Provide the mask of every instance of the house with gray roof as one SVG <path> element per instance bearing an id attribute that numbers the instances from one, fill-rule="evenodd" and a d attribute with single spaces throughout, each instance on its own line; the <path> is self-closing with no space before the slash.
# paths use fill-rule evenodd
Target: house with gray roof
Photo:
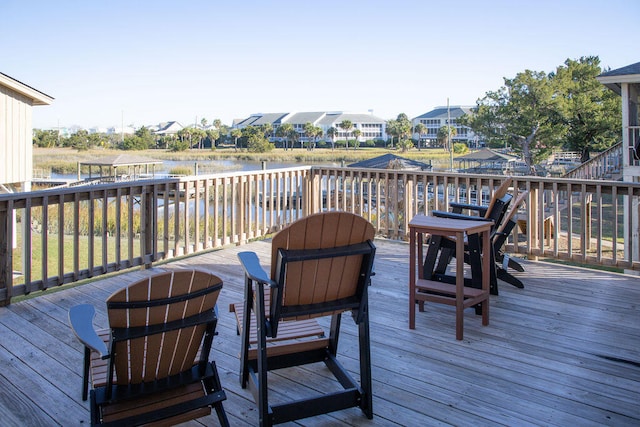
<path id="1" fill-rule="evenodd" d="M 183 126 L 179 122 L 175 121 L 170 121 L 168 122 L 164 122 L 159 124 L 156 129 L 149 127 L 150 130 L 156 135 L 176 135 L 179 131 L 183 129 Z"/>
<path id="2" fill-rule="evenodd" d="M 273 127 L 275 136 L 276 129 L 286 123 L 290 123 L 300 135 L 300 140 L 304 141 L 306 137 L 304 135 L 304 127 L 306 123 L 311 123 L 315 126 L 320 127 L 324 133 L 324 140 L 329 141 L 331 137 L 327 136 L 327 131 L 332 127 L 337 130 L 335 138 L 340 139 L 352 138 L 352 132 L 357 128 L 360 132 L 359 141 L 373 140 L 378 139 L 386 140 L 386 120 L 375 116 L 371 114 L 359 113 L 335 112 L 294 112 L 290 113 L 277 113 L 253 114 L 248 118 L 237 121 L 233 127 L 241 129 L 249 125 L 258 126 L 269 122 Z M 353 129 L 348 133 L 341 129 L 338 125 L 345 120 L 352 121 Z M 274 140 L 278 138 L 271 138 Z"/>
<path id="3" fill-rule="evenodd" d="M 327 113 L 323 119 L 320 126 L 326 132 L 329 128 L 333 127 L 338 131 L 336 135 L 337 139 L 345 139 L 347 136 L 345 131 L 340 128 L 339 124 L 345 120 L 349 120 L 353 123 L 354 129 L 360 130 L 361 134 L 359 138 L 360 141 L 381 139 L 387 141 L 386 126 L 386 120 L 370 114 L 364 113 L 354 113 L 338 112 L 336 113 Z"/>
<path id="4" fill-rule="evenodd" d="M 426 133 L 419 135 L 417 133 L 413 135 L 414 139 L 419 138 L 427 144 L 434 146 L 437 142 L 437 135 L 440 128 L 447 125 L 449 120 L 452 127 L 456 129 L 456 135 L 452 138 L 453 142 L 463 142 L 472 147 L 477 147 L 479 143 L 478 139 L 471 129 L 458 123 L 458 121 L 463 115 L 471 114 L 473 106 L 439 106 L 430 111 L 412 119 L 412 125 L 415 127 L 419 122 L 426 126 Z"/>
<path id="5" fill-rule="evenodd" d="M 283 123 L 283 119 L 290 114 L 288 113 L 257 113 L 253 114 L 247 118 L 240 121 L 234 125 L 234 129 L 235 128 L 241 129 L 248 126 L 258 126 L 270 123 L 274 127 L 274 131 L 278 127 Z"/>

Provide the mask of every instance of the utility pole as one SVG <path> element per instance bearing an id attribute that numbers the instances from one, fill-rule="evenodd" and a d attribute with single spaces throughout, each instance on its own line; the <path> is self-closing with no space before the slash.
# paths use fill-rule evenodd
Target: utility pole
<path id="1" fill-rule="evenodd" d="M 124 112 L 125 111 L 121 110 L 121 143 L 124 143 Z"/>
<path id="2" fill-rule="evenodd" d="M 451 127 L 450 122 L 451 124 L 450 111 L 449 98 L 447 98 L 447 120 L 448 140 L 448 144 L 450 155 L 450 171 L 453 171 L 453 149 L 451 139 Z"/>

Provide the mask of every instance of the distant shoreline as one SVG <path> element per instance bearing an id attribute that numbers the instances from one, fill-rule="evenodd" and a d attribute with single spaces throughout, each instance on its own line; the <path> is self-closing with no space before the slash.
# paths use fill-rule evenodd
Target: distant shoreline
<path id="1" fill-rule="evenodd" d="M 83 151 L 70 148 L 43 148 L 33 147 L 33 163 L 35 169 L 47 169 L 57 173 L 74 173 L 77 169 L 77 163 L 81 161 L 122 154 L 127 154 L 164 161 L 189 161 L 230 160 L 258 162 L 262 161 L 288 163 L 297 163 L 301 165 L 327 163 L 350 163 L 375 157 L 392 152 L 400 156 L 416 160 L 436 163 L 448 163 L 449 154 L 442 149 L 424 149 L 420 151 L 413 149 L 404 153 L 400 151 L 381 148 L 360 148 L 356 150 L 334 149 L 317 149 L 312 151 L 298 148 L 291 150 L 275 149 L 267 153 L 252 153 L 240 150 L 235 151 L 233 147 L 218 148 L 214 150 L 208 149 L 198 149 L 176 152 L 161 149 L 153 150 L 128 151 L 108 149 L 94 149 Z"/>

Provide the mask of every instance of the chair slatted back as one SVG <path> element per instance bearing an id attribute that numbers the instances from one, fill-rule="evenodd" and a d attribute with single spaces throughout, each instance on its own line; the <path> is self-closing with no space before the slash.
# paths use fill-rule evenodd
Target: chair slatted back
<path id="1" fill-rule="evenodd" d="M 111 353 L 116 376 L 115 385 L 134 384 L 165 378 L 192 368 L 197 362 L 196 358 L 207 329 L 211 327 L 203 313 L 213 313 L 214 308 L 223 282 L 217 276 L 201 271 L 168 271 L 139 281 L 114 293 L 107 301 L 109 323 L 112 330 Z M 203 357 L 208 357 L 211 344 L 209 339 L 208 348 L 202 348 Z"/>
<path id="2" fill-rule="evenodd" d="M 503 219 L 499 232 L 503 232 L 505 230 L 509 223 L 514 217 L 517 214 L 520 207 L 526 198 L 529 192 L 528 191 L 524 191 L 519 193 L 511 205 L 511 208 L 507 214 Z"/>
<path id="3" fill-rule="evenodd" d="M 286 314 L 286 307 L 291 307 L 325 303 L 351 297 L 358 292 L 362 278 L 363 254 L 326 257 L 286 263 L 286 271 L 281 275 L 279 268 L 285 268 L 282 263 L 284 251 L 279 254 L 279 250 L 290 251 L 334 248 L 360 244 L 373 240 L 375 232 L 373 226 L 365 219 L 357 215 L 345 212 L 327 212 L 308 216 L 292 224 L 273 237 L 272 244 L 271 278 L 280 286 L 272 292 L 271 303 L 271 316 L 279 317 Z M 296 320 L 327 315 L 332 311 L 293 316 Z"/>
<path id="4" fill-rule="evenodd" d="M 497 201 L 501 199 L 506 195 L 508 190 L 511 185 L 513 180 L 512 177 L 507 177 L 495 191 L 490 201 L 490 203 L 485 214 L 485 218 L 490 219 L 495 219 L 490 217 L 494 212 L 494 206 Z M 495 223 L 498 224 L 498 222 Z"/>
<path id="5" fill-rule="evenodd" d="M 496 232 L 498 228 L 500 228 L 513 197 L 511 194 L 505 194 L 499 198 L 495 199 L 491 209 L 487 211 L 485 218 L 492 220 L 494 224 L 492 230 L 492 235 Z"/>

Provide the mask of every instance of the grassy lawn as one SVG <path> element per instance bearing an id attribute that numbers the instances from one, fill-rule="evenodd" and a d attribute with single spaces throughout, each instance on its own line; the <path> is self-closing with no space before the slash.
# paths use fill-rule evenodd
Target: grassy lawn
<path id="1" fill-rule="evenodd" d="M 333 150 L 324 148 L 311 151 L 298 148 L 290 150 L 275 149 L 267 153 L 252 153 L 240 150 L 236 151 L 231 147 L 218 148 L 214 150 L 208 149 L 196 149 L 179 152 L 173 152 L 159 149 L 155 150 L 129 151 L 102 149 L 95 149 L 83 151 L 67 148 L 34 148 L 33 156 L 34 168 L 49 170 L 56 173 L 67 174 L 77 173 L 77 162 L 91 160 L 98 158 L 126 153 L 131 155 L 160 160 L 181 161 L 203 161 L 212 160 L 265 161 L 287 163 L 300 163 L 301 165 L 332 162 L 354 162 L 367 159 L 389 153 L 393 153 L 403 157 L 426 162 L 431 161 L 435 164 L 449 165 L 449 153 L 443 149 L 424 149 L 420 151 L 414 149 L 404 152 L 382 148 L 359 148 L 355 150 L 337 149 Z"/>
<path id="2" fill-rule="evenodd" d="M 38 280 L 42 278 L 43 257 L 39 255 L 42 254 L 43 242 L 43 235 L 35 233 L 32 235 L 31 248 L 31 280 Z M 58 276 L 58 234 L 48 234 L 47 239 L 48 251 L 47 262 L 48 276 Z M 63 235 L 64 257 L 63 262 L 64 268 L 64 272 L 72 272 L 74 268 L 74 240 L 72 235 Z M 78 257 L 79 269 L 80 270 L 89 268 L 89 240 L 87 235 L 79 237 Z M 16 249 L 13 250 L 13 261 L 14 271 L 22 273 L 23 265 L 22 261 L 23 251 L 22 233 L 17 233 L 18 244 Z M 95 264 L 101 264 L 102 258 L 102 239 L 97 237 L 94 241 L 94 258 Z M 116 249 L 115 244 L 107 244 L 107 263 L 116 261 Z M 128 249 L 124 241 L 121 250 L 121 259 L 128 259 Z M 14 276 L 14 284 L 24 283 L 24 277 L 22 274 Z M 139 248 L 140 244 L 138 239 L 134 239 L 134 251 L 136 256 L 139 252 Z M 110 242 L 115 242 L 112 238 Z"/>

